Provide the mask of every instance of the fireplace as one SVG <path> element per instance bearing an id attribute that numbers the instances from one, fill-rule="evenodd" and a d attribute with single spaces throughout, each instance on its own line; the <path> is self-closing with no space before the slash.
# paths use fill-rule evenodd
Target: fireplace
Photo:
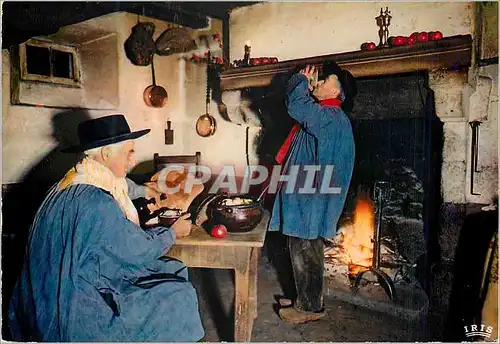
<path id="1" fill-rule="evenodd" d="M 357 78 L 358 91 L 353 112 L 349 115 L 352 124 L 356 147 L 355 167 L 343 215 L 340 222 L 339 233 L 335 239 L 328 243 L 325 250 L 326 276 L 332 278 L 336 287 L 344 290 L 346 299 L 365 305 L 363 298 L 375 298 L 367 302 L 374 307 L 379 307 L 379 301 L 387 302 L 388 298 L 377 288 L 366 294 L 365 282 L 372 279 L 366 273 L 363 279 L 359 297 L 355 300 L 351 299 L 355 276 L 372 267 L 374 229 L 378 224 L 380 229 L 380 269 L 396 286 L 402 299 L 411 299 L 415 307 L 409 311 L 415 314 L 428 303 L 425 292 L 428 285 L 430 266 L 438 255 L 438 228 L 436 224 L 439 210 L 441 173 L 443 124 L 436 116 L 433 92 L 429 87 L 427 72 L 409 73 Z M 277 78 L 270 88 L 249 88 L 241 93 L 250 100 L 254 111 L 260 114 L 263 128 L 255 143 L 255 148 L 261 164 L 273 164 L 275 154 L 293 124 L 284 107 L 283 92 L 279 87 L 283 80 Z M 364 255 L 355 254 L 356 258 L 349 257 L 345 249 L 348 241 L 353 245 L 359 244 L 358 250 L 364 250 Z M 375 184 L 384 186 L 381 207 L 374 194 Z M 373 223 L 362 230 L 355 228 L 356 209 L 358 222 Z M 418 295 L 411 295 L 416 287 Z M 272 207 L 272 198 L 266 206 Z M 352 233 L 361 234 L 353 239 Z M 406 284 L 402 290 L 398 284 Z M 333 293 L 339 296 L 339 289 Z M 359 211 L 364 211 L 365 215 L 360 215 Z"/>
<path id="2" fill-rule="evenodd" d="M 416 315 L 426 302 L 435 308 L 436 304 L 446 306 L 448 292 L 436 283 L 436 273 L 443 260 L 452 260 L 457 236 L 456 226 L 449 226 L 453 218 L 445 211 L 453 204 L 463 204 L 472 198 L 464 191 L 468 185 L 468 147 L 469 121 L 488 109 L 477 111 L 478 104 L 483 104 L 483 96 L 489 94 L 488 83 L 477 81 L 477 91 L 471 95 L 470 90 L 476 83 L 471 77 L 476 69 L 470 71 L 472 52 L 472 36 L 451 36 L 439 42 L 429 42 L 401 48 L 382 49 L 371 52 L 358 51 L 285 61 L 273 65 L 228 69 L 220 74 L 220 90 L 224 92 L 237 90 L 248 97 L 250 106 L 260 117 L 262 128 L 258 137 L 249 139 L 254 145 L 252 150 L 262 164 L 274 165 L 274 155 L 290 130 L 292 122 L 284 107 L 282 85 L 292 72 L 307 64 L 320 68 L 325 60 L 337 61 L 341 67 L 349 70 L 357 78 L 359 87 L 369 91 L 359 91 L 351 118 L 356 139 L 356 164 L 350 192 L 340 229 L 352 223 L 357 202 L 363 195 L 370 200 L 374 219 L 378 210 L 373 198 L 374 183 L 389 182 L 389 199 L 385 201 L 381 226 L 381 261 L 385 266 L 388 261 L 404 261 L 404 276 L 413 278 L 419 290 L 414 308 L 405 310 Z M 394 302 L 387 302 L 387 294 L 373 283 L 361 289 L 355 302 L 379 309 L 383 308 L 395 310 Z M 349 287 L 348 264 L 336 265 L 337 270 L 343 270 L 346 282 L 345 298 L 356 298 Z M 386 269 L 398 285 L 402 277 Z M 273 244 L 269 250 L 279 252 L 279 247 Z M 339 289 L 334 289 L 331 296 L 339 296 Z M 408 295 L 406 289 L 400 295 L 403 300 Z M 272 206 L 272 199 L 266 199 L 268 208 Z"/>
<path id="3" fill-rule="evenodd" d="M 430 264 L 438 257 L 437 229 L 436 222 L 440 199 L 440 190 L 442 151 L 442 124 L 436 116 L 433 93 L 428 86 L 426 73 L 410 73 L 358 79 L 358 95 L 353 112 L 350 114 L 356 146 L 356 155 L 355 166 L 343 218 L 345 226 L 352 226 L 355 208 L 359 203 L 360 197 L 367 197 L 374 202 L 374 212 L 381 212 L 379 222 L 381 242 L 386 243 L 382 247 L 385 251 L 390 250 L 394 252 L 393 263 L 399 260 L 402 264 L 400 268 L 409 270 L 401 276 L 406 277 L 410 272 L 426 290 Z M 382 201 L 380 205 L 374 197 L 374 189 L 377 183 L 384 183 Z M 349 230 L 341 228 L 341 234 L 346 235 Z M 390 264 L 382 259 L 381 264 Z M 373 236 L 373 230 L 366 232 Z"/>

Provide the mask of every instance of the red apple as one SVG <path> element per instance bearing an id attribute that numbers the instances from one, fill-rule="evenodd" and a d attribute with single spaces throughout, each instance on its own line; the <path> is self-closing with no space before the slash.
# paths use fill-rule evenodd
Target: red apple
<path id="1" fill-rule="evenodd" d="M 250 58 L 250 65 L 254 66 L 256 65 L 260 65 L 261 63 L 261 59 L 259 58 Z"/>
<path id="2" fill-rule="evenodd" d="M 268 64 L 270 63 L 270 59 L 271 58 L 265 57 L 263 58 L 262 59 L 262 64 Z"/>
<path id="3" fill-rule="evenodd" d="M 366 42 L 361 45 L 361 50 L 365 50 L 364 51 L 368 50 L 372 50 L 376 49 L 376 46 L 374 42 Z"/>
<path id="4" fill-rule="evenodd" d="M 271 59 L 271 63 L 274 63 L 272 64 L 277 63 L 278 63 L 278 58 L 276 57 L 272 57 Z"/>
<path id="5" fill-rule="evenodd" d="M 226 227 L 224 225 L 220 224 L 213 226 L 211 232 L 211 236 L 218 239 L 222 239 L 222 238 L 226 237 L 228 232 Z"/>
<path id="6" fill-rule="evenodd" d="M 422 42 L 428 41 L 429 40 L 429 36 L 427 32 L 421 32 L 418 34 L 417 41 Z"/>
<path id="7" fill-rule="evenodd" d="M 443 34 L 439 31 L 434 32 L 430 33 L 429 34 L 429 39 L 432 40 L 439 40 L 443 38 Z"/>
<path id="8" fill-rule="evenodd" d="M 409 36 L 406 43 L 410 45 L 411 45 L 417 42 L 417 38 L 418 34 L 415 34 L 415 33 L 411 35 L 410 34 L 410 38 Z"/>
<path id="9" fill-rule="evenodd" d="M 396 46 L 401 46 L 407 43 L 407 38 L 403 36 L 396 36 L 393 40 L 393 45 Z"/>

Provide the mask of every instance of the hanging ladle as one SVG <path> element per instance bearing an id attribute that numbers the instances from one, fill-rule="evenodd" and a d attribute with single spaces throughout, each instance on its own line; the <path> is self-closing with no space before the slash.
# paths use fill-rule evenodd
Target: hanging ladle
<path id="1" fill-rule="evenodd" d="M 152 80 L 153 84 L 147 87 L 144 91 L 143 95 L 144 101 L 148 106 L 158 108 L 164 107 L 166 105 L 168 98 L 168 94 L 166 90 L 161 86 L 156 85 L 154 65 L 154 58 L 151 63 L 152 69 Z"/>

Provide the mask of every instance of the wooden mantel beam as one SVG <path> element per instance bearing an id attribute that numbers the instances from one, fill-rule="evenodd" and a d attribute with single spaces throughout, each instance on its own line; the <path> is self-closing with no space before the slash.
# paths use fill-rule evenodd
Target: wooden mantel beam
<path id="1" fill-rule="evenodd" d="M 263 65 L 251 67 L 231 68 L 224 71 L 220 74 L 220 84 L 221 90 L 228 90 L 252 87 L 264 87 L 270 85 L 273 78 L 278 75 L 289 73 L 308 64 L 314 65 L 320 69 L 324 61 L 335 61 L 343 68 L 348 70 L 356 77 L 362 77 L 403 73 L 421 70 L 429 70 L 457 68 L 470 65 L 472 53 L 472 35 L 460 35 L 445 38 L 441 40 L 418 43 L 414 45 L 379 49 L 372 51 L 358 51 L 291 60 L 269 65 Z"/>

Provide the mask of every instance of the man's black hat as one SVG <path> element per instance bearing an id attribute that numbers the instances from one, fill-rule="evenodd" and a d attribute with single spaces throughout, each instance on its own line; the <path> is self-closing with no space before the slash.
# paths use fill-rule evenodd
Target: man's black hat
<path id="1" fill-rule="evenodd" d="M 319 77 L 320 80 L 323 80 L 327 78 L 331 75 L 336 75 L 341 83 L 344 92 L 345 98 L 342 107 L 346 112 L 350 112 L 353 107 L 353 102 L 357 92 L 356 80 L 352 74 L 349 71 L 341 69 L 338 64 L 332 61 L 333 62 L 326 62 L 323 64 L 321 73 Z"/>
<path id="2" fill-rule="evenodd" d="M 96 148 L 123 141 L 138 138 L 150 132 L 150 129 L 146 129 L 138 131 L 132 132 L 123 114 L 115 114 L 86 121 L 79 124 L 78 129 L 78 133 L 80 144 L 61 150 L 66 153 L 75 152 L 82 152 L 94 148 Z"/>

